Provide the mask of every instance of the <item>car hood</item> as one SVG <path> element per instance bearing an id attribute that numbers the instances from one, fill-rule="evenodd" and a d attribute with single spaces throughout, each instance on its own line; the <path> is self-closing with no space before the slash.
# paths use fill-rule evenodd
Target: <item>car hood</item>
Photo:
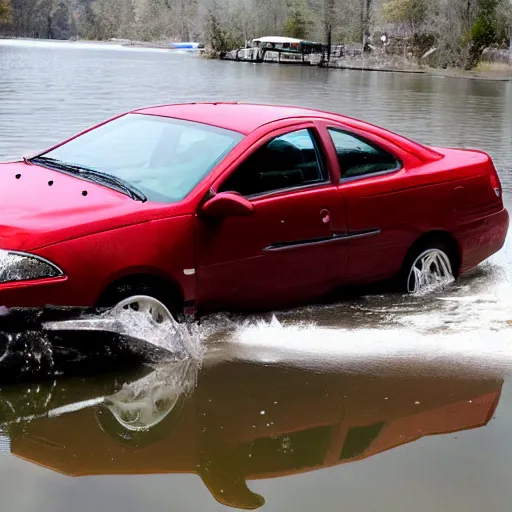
<path id="1" fill-rule="evenodd" d="M 152 219 L 151 212 L 151 205 L 134 200 L 127 196 L 103 186 L 39 166 L 20 162 L 0 165 L 0 249 L 21 250 L 32 250 L 58 242 Z M 157 205 L 153 208 L 161 210 L 163 205 Z"/>

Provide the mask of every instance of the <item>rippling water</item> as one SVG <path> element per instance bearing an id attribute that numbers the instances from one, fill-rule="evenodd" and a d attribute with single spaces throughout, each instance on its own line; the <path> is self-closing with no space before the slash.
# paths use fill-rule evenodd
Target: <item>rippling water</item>
<path id="1" fill-rule="evenodd" d="M 194 361 L 183 361 L 135 372 L 0 388 L 0 450 L 11 455 L 0 460 L 1 510 L 40 511 L 224 510 L 224 506 L 276 510 L 426 511 L 507 511 L 510 503 L 512 401 L 508 379 L 512 366 L 512 247 L 509 239 L 504 249 L 481 267 L 441 293 L 426 297 L 374 296 L 255 317 L 217 315 L 204 319 L 198 339 L 208 347 L 201 367 Z M 492 154 L 504 185 L 507 205 L 512 197 L 512 84 L 403 74 L 338 71 L 304 67 L 243 64 L 205 60 L 188 53 L 127 48 L 116 45 L 79 44 L 0 40 L 0 161 L 44 148 L 121 111 L 148 105 L 182 101 L 231 100 L 294 104 L 334 111 L 365 119 L 428 144 L 480 148 Z M 96 475 L 75 481 L 63 475 Z M 137 477 L 100 475 L 145 474 Z"/>

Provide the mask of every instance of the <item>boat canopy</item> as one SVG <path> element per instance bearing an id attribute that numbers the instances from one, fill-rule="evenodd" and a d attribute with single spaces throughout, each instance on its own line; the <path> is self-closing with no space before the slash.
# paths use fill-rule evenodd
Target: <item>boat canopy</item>
<path id="1" fill-rule="evenodd" d="M 253 39 L 252 44 L 253 47 L 263 47 L 261 48 L 269 47 L 277 49 L 288 49 L 298 51 L 321 51 L 323 46 L 322 43 L 313 42 L 305 40 L 294 38 L 279 36 L 266 36 Z"/>
<path id="2" fill-rule="evenodd" d="M 294 44 L 292 43 L 299 44 L 306 41 L 304 41 L 300 39 L 278 36 L 264 36 L 266 37 L 262 37 L 254 39 L 253 38 L 253 43 L 269 43 L 280 44 L 287 43 Z"/>

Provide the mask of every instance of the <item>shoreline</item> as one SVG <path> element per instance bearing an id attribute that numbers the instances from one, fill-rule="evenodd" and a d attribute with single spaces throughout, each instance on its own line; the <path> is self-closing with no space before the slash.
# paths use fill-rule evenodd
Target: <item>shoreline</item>
<path id="1" fill-rule="evenodd" d="M 450 68 L 444 69 L 418 65 L 412 62 L 391 56 L 389 58 L 379 61 L 375 59 L 337 59 L 324 66 L 325 69 L 369 72 L 394 73 L 424 75 L 441 78 L 455 78 L 473 80 L 480 80 L 496 82 L 512 82 L 512 64 L 503 64 L 483 62 L 474 70 L 468 71 L 461 68 Z M 90 40 L 84 39 L 70 40 L 42 39 L 23 37 L 0 37 L 0 41 L 17 41 L 44 42 L 75 44 L 119 45 L 128 48 L 143 48 L 176 51 L 177 49 L 171 47 L 172 42 L 165 43 L 161 41 L 155 42 L 132 41 L 127 39 L 99 40 Z M 207 49 L 188 49 L 187 51 L 203 58 L 225 60 L 220 58 L 217 53 Z M 300 65 L 287 63 L 282 65 Z"/>
<path id="2" fill-rule="evenodd" d="M 456 78 L 472 80 L 481 80 L 499 82 L 512 82 L 512 65 L 510 68 L 510 74 L 506 75 L 502 75 L 497 73 L 478 71 L 468 71 L 457 68 L 450 68 L 444 69 L 425 67 L 414 69 L 402 68 L 390 66 L 381 66 L 383 67 L 372 66 L 346 65 L 338 63 L 333 65 L 324 66 L 329 69 L 333 69 L 370 72 L 395 73 L 425 75 L 441 78 Z"/>

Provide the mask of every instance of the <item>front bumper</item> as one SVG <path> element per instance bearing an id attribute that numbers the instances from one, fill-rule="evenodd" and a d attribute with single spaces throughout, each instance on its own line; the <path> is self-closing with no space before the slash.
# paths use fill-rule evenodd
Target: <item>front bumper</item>
<path id="1" fill-rule="evenodd" d="M 8 308 L 18 307 L 41 308 L 50 305 L 83 306 L 80 302 L 79 297 L 73 297 L 68 280 L 66 276 L 60 277 L 0 284 L 0 306 L 4 306 Z"/>

